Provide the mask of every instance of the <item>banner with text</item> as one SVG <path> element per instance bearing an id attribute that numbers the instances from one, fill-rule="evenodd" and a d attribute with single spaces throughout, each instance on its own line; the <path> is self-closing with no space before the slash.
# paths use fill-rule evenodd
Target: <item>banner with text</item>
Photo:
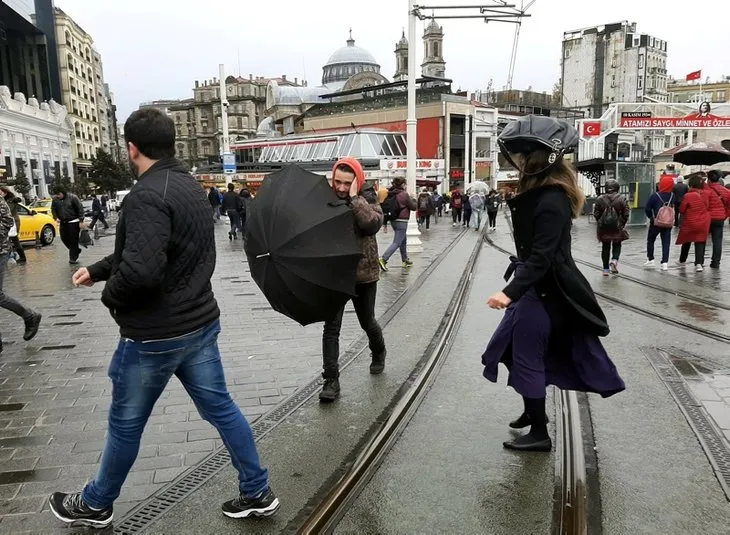
<path id="1" fill-rule="evenodd" d="M 710 113 L 709 104 L 703 102 L 698 113 L 691 114 L 684 117 L 653 117 L 651 112 L 626 112 L 622 113 L 620 118 L 619 127 L 625 129 L 730 129 L 730 117 L 717 116 Z"/>

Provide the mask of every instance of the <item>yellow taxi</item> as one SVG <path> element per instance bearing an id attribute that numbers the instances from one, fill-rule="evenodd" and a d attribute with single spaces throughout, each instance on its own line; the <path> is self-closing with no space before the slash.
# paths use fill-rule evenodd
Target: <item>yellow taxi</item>
<path id="1" fill-rule="evenodd" d="M 50 245 L 54 240 L 59 231 L 58 226 L 50 215 L 38 212 L 34 209 L 18 204 L 18 214 L 20 218 L 20 225 L 19 240 L 22 242 L 35 241 L 37 232 L 42 245 Z"/>
<path id="2" fill-rule="evenodd" d="M 32 210 L 39 214 L 45 214 L 51 216 L 51 211 L 52 199 L 37 199 L 28 207 Z"/>

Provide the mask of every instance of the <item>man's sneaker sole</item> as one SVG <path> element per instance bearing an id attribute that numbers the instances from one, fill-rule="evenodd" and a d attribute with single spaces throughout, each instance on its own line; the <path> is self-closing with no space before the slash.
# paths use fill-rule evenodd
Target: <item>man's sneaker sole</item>
<path id="1" fill-rule="evenodd" d="M 273 516 L 281 505 L 277 497 L 270 505 L 264 508 L 253 508 L 238 512 L 229 512 L 224 510 L 223 514 L 228 517 L 237 519 L 246 518 L 253 516 L 258 517 L 264 517 Z"/>
<path id="2" fill-rule="evenodd" d="M 112 514 L 108 519 L 101 521 L 97 521 L 89 519 L 73 519 L 67 518 L 62 515 L 54 508 L 52 500 L 49 497 L 49 508 L 53 515 L 59 520 L 67 524 L 71 527 L 88 527 L 96 529 L 102 529 L 109 526 L 113 521 L 114 515 Z"/>

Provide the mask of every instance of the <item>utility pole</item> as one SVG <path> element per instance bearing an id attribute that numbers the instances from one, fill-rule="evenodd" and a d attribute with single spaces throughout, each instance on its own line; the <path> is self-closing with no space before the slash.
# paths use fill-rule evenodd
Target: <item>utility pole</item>
<path id="1" fill-rule="evenodd" d="M 408 75 L 407 94 L 408 98 L 407 115 L 407 190 L 411 195 L 416 195 L 417 133 L 416 92 L 416 19 L 422 20 L 429 19 L 481 19 L 486 23 L 493 21 L 520 24 L 523 17 L 530 17 L 525 12 L 525 8 L 519 9 L 503 0 L 494 0 L 480 5 L 426 6 L 417 5 L 415 0 L 408 0 L 408 14 L 409 18 L 408 31 Z M 416 220 L 415 212 L 412 212 L 408 225 L 407 235 L 409 252 L 422 252 L 422 246 Z M 436 16 L 435 12 L 444 10 L 458 14 Z M 469 10 L 479 10 L 479 15 L 468 14 Z M 465 159 L 470 160 L 472 155 L 467 155 Z M 475 150 L 471 144 L 470 151 Z M 431 15 L 423 14 L 430 11 Z"/>

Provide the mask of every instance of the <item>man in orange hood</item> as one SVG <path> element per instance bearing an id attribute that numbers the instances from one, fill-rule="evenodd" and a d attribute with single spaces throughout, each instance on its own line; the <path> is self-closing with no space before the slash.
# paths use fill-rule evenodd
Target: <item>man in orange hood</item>
<path id="1" fill-rule="evenodd" d="M 383 372 L 386 352 L 382 331 L 375 318 L 375 305 L 378 281 L 380 273 L 378 247 L 375 236 L 383 224 L 383 213 L 373 188 L 365 185 L 365 176 L 360 162 L 353 158 L 344 158 L 334 165 L 332 175 L 332 187 L 338 198 L 347 202 L 353 212 L 355 227 L 355 232 L 362 254 L 356 275 L 356 295 L 352 300 L 360 325 L 367 335 L 372 356 L 370 373 L 375 375 Z M 344 309 L 344 304 L 334 319 L 325 322 L 323 334 L 323 372 L 324 384 L 319 396 L 321 402 L 330 402 L 336 400 L 340 393 L 338 360 L 340 351 L 339 338 Z"/>

